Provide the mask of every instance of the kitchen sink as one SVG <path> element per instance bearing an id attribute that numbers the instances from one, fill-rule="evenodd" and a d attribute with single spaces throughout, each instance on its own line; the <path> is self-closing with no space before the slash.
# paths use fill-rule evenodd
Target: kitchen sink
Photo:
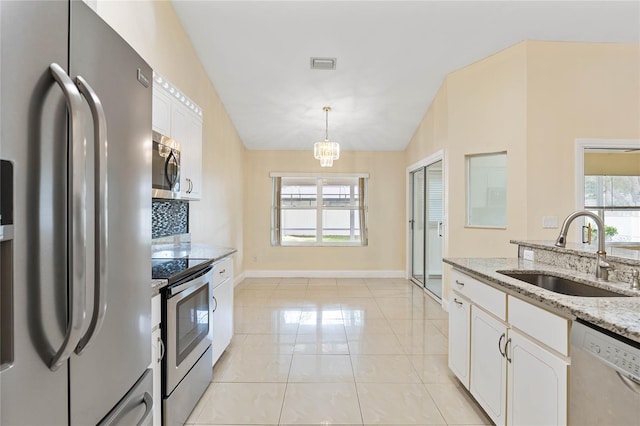
<path id="1" fill-rule="evenodd" d="M 527 273 L 508 271 L 498 271 L 502 274 L 554 292 L 572 296 L 591 297 L 630 297 L 627 295 L 618 293 L 601 288 L 592 286 L 564 278 L 546 274 L 538 273 Z"/>

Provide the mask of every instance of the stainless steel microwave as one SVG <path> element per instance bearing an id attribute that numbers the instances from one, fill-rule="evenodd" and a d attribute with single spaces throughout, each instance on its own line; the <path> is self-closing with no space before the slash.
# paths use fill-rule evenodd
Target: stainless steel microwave
<path id="1" fill-rule="evenodd" d="M 176 141 L 153 130 L 152 174 L 152 198 L 156 198 L 173 199 L 180 198 L 180 144 Z"/>

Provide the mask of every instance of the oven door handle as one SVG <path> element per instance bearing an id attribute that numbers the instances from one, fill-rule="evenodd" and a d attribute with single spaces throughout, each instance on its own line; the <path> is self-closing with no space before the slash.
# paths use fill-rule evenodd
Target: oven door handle
<path id="1" fill-rule="evenodd" d="M 206 274 L 214 268 L 208 267 L 199 274 L 192 278 L 191 278 L 186 282 L 182 284 L 171 287 L 168 289 L 168 293 L 169 297 L 175 296 L 183 291 L 188 289 L 197 287 L 198 288 L 209 283 L 206 278 Z"/>

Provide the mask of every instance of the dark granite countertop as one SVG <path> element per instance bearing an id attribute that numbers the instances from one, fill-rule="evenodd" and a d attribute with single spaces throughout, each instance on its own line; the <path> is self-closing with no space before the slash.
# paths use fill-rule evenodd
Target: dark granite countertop
<path id="1" fill-rule="evenodd" d="M 596 281 L 591 274 L 582 273 L 542 263 L 514 258 L 445 258 L 444 261 L 459 270 L 475 276 L 496 288 L 547 308 L 571 319 L 579 318 L 640 343 L 640 291 L 630 289 L 628 283 L 611 281 L 607 282 Z M 553 292 L 502 274 L 497 271 L 514 270 L 533 272 L 545 272 L 594 286 L 608 289 L 620 293 L 626 294 L 633 297 L 584 297 L 570 296 Z"/>
<path id="2" fill-rule="evenodd" d="M 152 259 L 198 259 L 202 260 L 202 265 L 215 263 L 237 252 L 237 249 L 232 248 L 215 246 L 206 244 L 186 243 L 177 245 L 156 245 L 152 254 Z M 158 294 L 161 289 L 170 283 L 168 279 L 152 279 L 151 285 L 152 289 L 152 295 Z"/>

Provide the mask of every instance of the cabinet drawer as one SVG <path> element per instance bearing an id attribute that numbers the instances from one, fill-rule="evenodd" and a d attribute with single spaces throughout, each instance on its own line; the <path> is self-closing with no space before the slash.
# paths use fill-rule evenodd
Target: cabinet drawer
<path id="1" fill-rule="evenodd" d="M 233 261 L 231 257 L 227 257 L 214 265 L 213 276 L 213 284 L 214 288 L 216 287 L 228 279 L 233 277 Z"/>
<path id="2" fill-rule="evenodd" d="M 159 326 L 161 321 L 161 295 L 156 295 L 152 297 L 151 304 L 151 324 L 152 330 Z"/>
<path id="3" fill-rule="evenodd" d="M 456 270 L 452 270 L 452 280 L 451 289 L 472 301 L 473 304 L 481 307 L 490 312 L 495 316 L 504 321 L 506 320 L 506 294 L 476 279 Z"/>
<path id="4" fill-rule="evenodd" d="M 509 322 L 511 326 L 520 330 L 530 336 L 562 354 L 568 357 L 569 320 L 526 302 L 513 296 L 508 296 L 509 316 Z"/>

